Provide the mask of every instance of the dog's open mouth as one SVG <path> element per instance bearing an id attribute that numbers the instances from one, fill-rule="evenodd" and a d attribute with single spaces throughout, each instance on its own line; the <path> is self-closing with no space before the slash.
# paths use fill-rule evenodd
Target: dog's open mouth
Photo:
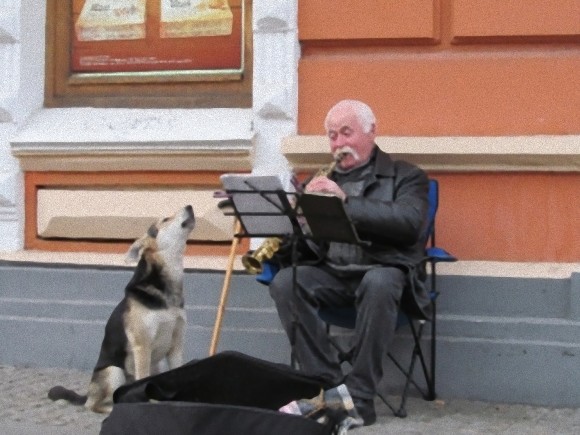
<path id="1" fill-rule="evenodd" d="M 193 229 L 195 225 L 195 219 L 193 209 L 191 205 L 187 205 L 185 208 L 185 213 L 186 211 L 187 215 L 185 219 L 182 223 L 181 225 L 184 229 L 185 228 Z"/>

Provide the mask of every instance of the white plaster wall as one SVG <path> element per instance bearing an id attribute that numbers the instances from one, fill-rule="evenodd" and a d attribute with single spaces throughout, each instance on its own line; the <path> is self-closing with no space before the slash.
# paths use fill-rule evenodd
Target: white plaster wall
<path id="1" fill-rule="evenodd" d="M 290 170 L 287 160 L 282 156 L 281 147 L 284 138 L 296 133 L 297 125 L 297 71 L 300 52 L 298 40 L 297 17 L 297 0 L 259 0 L 254 2 L 253 13 L 254 54 L 253 110 L 254 114 L 254 125 L 256 129 L 254 174 L 279 174 L 287 187 L 289 186 Z"/>
<path id="2" fill-rule="evenodd" d="M 46 2 L 35 0 L 3 0 L 0 4 L 0 235 L 0 251 L 15 251 L 23 247 L 23 193 L 21 175 L 17 159 L 13 155 L 14 148 L 29 150 L 34 147 L 50 154 L 51 139 L 46 132 L 50 130 L 43 120 L 70 116 L 70 110 L 74 112 L 72 118 L 80 120 L 77 125 L 94 118 L 96 110 L 104 120 L 110 117 L 106 109 L 77 108 L 68 110 L 42 108 L 43 103 Z M 254 61 L 253 106 L 251 111 L 233 111 L 232 119 L 221 119 L 215 137 L 203 137 L 216 147 L 231 147 L 232 141 L 248 139 L 248 130 L 252 130 L 254 153 L 253 172 L 259 174 L 280 174 L 284 182 L 288 182 L 290 173 L 288 163 L 281 153 L 281 139 L 296 132 L 297 83 L 297 64 L 299 53 L 297 34 L 297 0 L 253 0 Z M 99 145 L 99 138 L 110 146 L 110 127 L 106 125 L 92 129 L 87 137 L 73 125 L 76 135 L 74 141 L 68 143 L 64 152 L 86 152 L 88 145 Z M 146 152 L 152 141 L 141 140 L 119 126 L 117 148 L 131 148 L 132 153 Z M 159 115 L 155 110 L 131 110 L 132 125 L 143 123 Z M 202 109 L 184 113 L 179 111 L 180 123 L 190 115 L 192 123 L 208 118 Z M 193 128 L 184 146 L 199 146 Z M 164 129 L 157 131 L 158 139 L 153 142 L 163 148 L 169 140 L 163 139 Z M 168 127 L 173 123 L 167 123 L 166 138 L 175 137 L 175 131 Z M 22 138 L 34 138 L 33 142 L 27 144 Z"/>
<path id="3" fill-rule="evenodd" d="M 23 190 L 22 178 L 17 161 L 10 152 L 10 139 L 22 125 L 29 114 L 41 107 L 43 95 L 44 42 L 44 25 L 45 17 L 44 8 L 39 8 L 38 3 L 31 0 L 4 0 L 0 6 L 0 183 L 0 250 L 16 250 L 21 248 L 23 243 Z"/>

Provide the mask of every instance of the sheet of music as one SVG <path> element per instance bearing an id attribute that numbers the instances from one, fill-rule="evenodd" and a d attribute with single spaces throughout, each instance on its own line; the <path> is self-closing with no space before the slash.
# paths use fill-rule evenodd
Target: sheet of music
<path id="1" fill-rule="evenodd" d="M 284 192 L 280 179 L 276 176 L 255 176 L 247 174 L 224 174 L 220 178 L 226 192 L 230 194 L 235 207 L 240 216 L 243 225 L 249 235 L 258 237 L 263 236 L 292 234 L 294 230 L 290 217 L 284 214 L 285 208 L 278 194 L 273 192 Z"/>

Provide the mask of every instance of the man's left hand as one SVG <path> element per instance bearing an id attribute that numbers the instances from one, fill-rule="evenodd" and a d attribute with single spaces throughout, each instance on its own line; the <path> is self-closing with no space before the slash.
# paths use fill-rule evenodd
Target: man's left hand
<path id="1" fill-rule="evenodd" d="M 346 197 L 346 193 L 333 181 L 328 178 L 323 176 L 313 178 L 306 186 L 305 189 L 305 193 L 317 193 L 329 195 L 333 195 L 339 197 L 343 202 Z"/>

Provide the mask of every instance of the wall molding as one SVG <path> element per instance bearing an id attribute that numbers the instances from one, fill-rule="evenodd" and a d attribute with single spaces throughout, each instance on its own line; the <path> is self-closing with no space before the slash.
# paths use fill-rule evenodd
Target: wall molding
<path id="1" fill-rule="evenodd" d="M 19 10 L 14 6 L 8 6 L 0 5 L 0 65 L 3 65 L 0 69 L 0 123 L 14 122 L 18 103 L 15 93 L 16 86 L 13 79 L 18 76 L 19 60 L 18 51 L 20 47 L 18 43 L 20 38 L 19 31 Z"/>
<path id="2" fill-rule="evenodd" d="M 254 0 L 253 7 L 254 60 L 253 108 L 256 131 L 256 158 L 253 168 L 254 173 L 268 175 L 277 174 L 290 180 L 290 168 L 280 149 L 283 138 L 296 134 L 298 93 L 297 86 L 297 72 L 300 49 L 298 41 L 297 16 L 298 7 L 297 0 Z"/>
<path id="3" fill-rule="evenodd" d="M 13 43 L 17 42 L 20 38 L 19 31 L 19 17 L 18 8 L 15 6 L 6 6 L 2 5 L 0 8 L 0 44 Z"/>
<path id="4" fill-rule="evenodd" d="M 136 170 L 250 170 L 254 133 L 252 126 L 251 111 L 247 109 L 214 109 L 210 110 L 154 109 L 149 110 L 78 108 L 74 109 L 51 109 L 41 110 L 30 118 L 25 126 L 11 141 L 12 154 L 19 159 L 23 171 L 86 171 L 105 170 L 109 171 Z"/>
<path id="5" fill-rule="evenodd" d="M 376 141 L 380 148 L 389 153 L 395 158 L 412 162 L 427 170 L 440 171 L 543 171 L 580 172 L 580 135 L 547 136 L 487 137 L 396 137 L 378 136 Z M 295 170 L 312 171 L 331 161 L 328 149 L 328 139 L 324 136 L 295 136 L 284 139 L 283 152 Z"/>

